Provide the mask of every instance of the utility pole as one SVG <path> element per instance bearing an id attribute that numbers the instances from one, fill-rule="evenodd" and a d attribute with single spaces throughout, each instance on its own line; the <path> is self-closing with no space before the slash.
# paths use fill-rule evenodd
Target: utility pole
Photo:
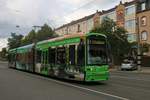
<path id="1" fill-rule="evenodd" d="M 141 68 L 141 50 L 140 41 L 140 37 L 139 24 L 139 18 L 137 16 L 137 24 L 136 22 L 137 26 L 137 41 L 138 45 L 137 50 L 137 63 L 138 71 L 139 71 L 143 70 Z"/>

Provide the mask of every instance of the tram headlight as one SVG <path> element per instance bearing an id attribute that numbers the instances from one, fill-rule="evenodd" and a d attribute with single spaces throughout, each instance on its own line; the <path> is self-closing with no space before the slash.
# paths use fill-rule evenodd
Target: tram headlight
<path id="1" fill-rule="evenodd" d="M 93 71 L 93 68 L 90 68 L 90 71 Z"/>

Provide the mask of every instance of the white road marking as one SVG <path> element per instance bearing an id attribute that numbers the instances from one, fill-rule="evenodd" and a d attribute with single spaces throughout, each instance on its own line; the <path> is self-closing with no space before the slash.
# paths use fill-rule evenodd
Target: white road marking
<path id="1" fill-rule="evenodd" d="M 145 81 L 150 82 L 149 80 L 147 80 L 135 78 L 128 77 L 120 76 L 118 76 L 114 75 L 110 77 L 114 78 L 112 77 L 116 78 L 115 77 L 117 78 L 128 79 L 141 81 Z"/>
<path id="2" fill-rule="evenodd" d="M 129 100 L 129 99 L 122 97 L 110 94 L 103 92 L 98 91 L 87 88 L 75 85 L 68 83 L 60 81 L 58 81 L 53 79 L 45 78 L 47 79 L 54 82 L 64 85 L 73 87 L 84 90 L 96 93 L 100 94 L 111 97 L 116 98 L 122 100 Z M 42 77 L 42 78 L 46 79 L 43 77 Z"/>

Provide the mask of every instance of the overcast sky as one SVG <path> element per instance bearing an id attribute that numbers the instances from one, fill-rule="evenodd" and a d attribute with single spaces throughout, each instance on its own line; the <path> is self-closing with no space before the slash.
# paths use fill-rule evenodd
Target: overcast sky
<path id="1" fill-rule="evenodd" d="M 113 7 L 118 4 L 120 0 L 0 0 L 0 49 L 7 46 L 7 39 L 10 35 L 11 32 L 14 32 L 25 35 L 34 27 L 31 26 L 38 25 L 42 25 L 45 23 L 49 24 L 51 27 L 55 28 L 71 21 L 74 20 L 78 19 L 96 12 L 96 10 L 105 10 Z M 16 29 L 16 25 L 18 25 L 21 27 L 17 28 Z M 126 1 L 132 1 L 130 0 L 123 0 Z"/>

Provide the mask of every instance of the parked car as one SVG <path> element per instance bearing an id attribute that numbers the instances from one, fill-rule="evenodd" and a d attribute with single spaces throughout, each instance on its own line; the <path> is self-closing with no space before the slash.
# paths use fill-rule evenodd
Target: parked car
<path id="1" fill-rule="evenodd" d="M 127 58 L 129 59 L 124 59 L 122 64 L 121 65 L 121 70 L 137 70 L 137 65 L 136 60 L 129 58 L 131 59 Z"/>

